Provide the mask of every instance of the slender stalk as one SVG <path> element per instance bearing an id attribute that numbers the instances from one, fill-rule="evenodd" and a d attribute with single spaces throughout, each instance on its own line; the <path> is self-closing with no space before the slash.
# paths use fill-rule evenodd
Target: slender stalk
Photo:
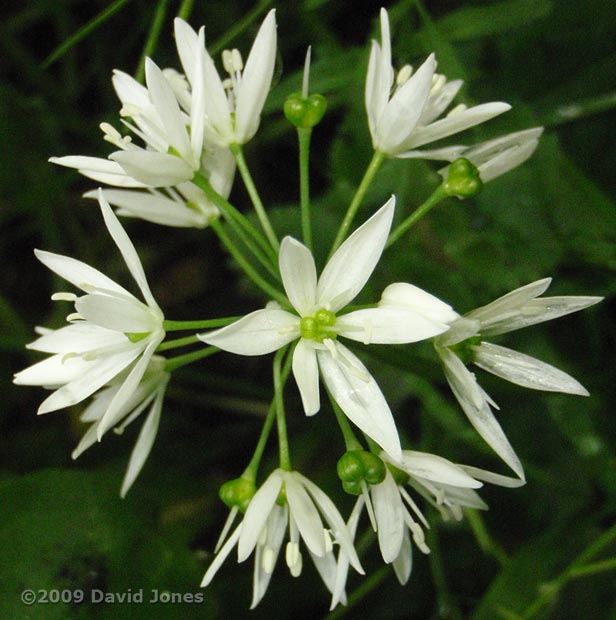
<path id="1" fill-rule="evenodd" d="M 421 205 L 407 218 L 390 233 L 388 240 L 386 244 L 386 248 L 391 246 L 415 224 L 431 210 L 435 206 L 440 203 L 443 199 L 447 197 L 443 185 L 440 185 L 426 201 Z"/>
<path id="2" fill-rule="evenodd" d="M 169 3 L 169 0 L 159 0 L 158 4 L 155 11 L 146 42 L 144 46 L 136 73 L 135 78 L 138 82 L 143 83 L 145 74 L 145 61 L 146 57 L 152 56 L 157 46 L 161 31 L 163 26 Z"/>
<path id="3" fill-rule="evenodd" d="M 465 508 L 464 513 L 476 539 L 481 549 L 486 553 L 493 556 L 501 566 L 504 566 L 508 559 L 505 552 L 491 536 L 487 528 L 479 511 L 474 509 Z"/>
<path id="4" fill-rule="evenodd" d="M 462 616 L 460 611 L 456 606 L 447 584 L 447 580 L 437 532 L 434 528 L 427 532 L 428 536 L 428 544 L 430 548 L 429 560 L 432 576 L 437 593 L 437 603 L 440 616 L 454 619 L 461 620 Z"/>
<path id="5" fill-rule="evenodd" d="M 178 17 L 184 20 L 188 20 L 192 11 L 194 3 L 194 0 L 183 0 L 183 1 L 178 11 L 177 16 Z"/>
<path id="6" fill-rule="evenodd" d="M 256 475 L 270 434 L 273 423 L 276 418 L 277 410 L 275 396 L 271 403 L 253 455 L 250 462 L 241 476 L 254 480 L 256 479 Z M 291 369 L 292 356 L 288 356 L 283 366 L 281 374 L 281 381 L 283 386 L 287 379 Z"/>
<path id="7" fill-rule="evenodd" d="M 344 438 L 346 450 L 349 451 L 358 450 L 362 450 L 363 447 L 355 435 L 346 416 L 339 406 L 328 391 L 329 398 L 338 423 Z"/>
<path id="8" fill-rule="evenodd" d="M 193 344 L 199 341 L 196 335 L 175 339 L 163 342 L 156 350 L 157 353 L 164 351 L 188 345 Z"/>
<path id="9" fill-rule="evenodd" d="M 283 307 L 288 307 L 289 304 L 285 296 L 264 279 L 253 267 L 246 257 L 242 254 L 229 237 L 221 226 L 220 222 L 212 219 L 211 226 L 216 233 L 223 244 L 236 261 L 242 268 L 248 277 L 264 292 L 271 298 L 277 300 Z"/>
<path id="10" fill-rule="evenodd" d="M 245 160 L 242 148 L 239 144 L 232 144 L 229 148 L 233 154 L 239 171 L 252 202 L 253 206 L 266 236 L 273 249 L 277 252 L 279 248 L 279 244 L 278 240 L 259 195 Z"/>
<path id="11" fill-rule="evenodd" d="M 281 361 L 286 352 L 289 347 L 283 347 L 275 353 L 273 365 L 273 374 L 275 395 L 274 398 L 276 412 L 279 446 L 279 453 L 280 467 L 285 470 L 292 471 L 290 456 L 285 413 L 284 406 L 283 391 L 284 385 L 281 374 Z"/>
<path id="12" fill-rule="evenodd" d="M 165 364 L 165 370 L 168 372 L 172 372 L 183 366 L 187 365 L 201 359 L 209 357 L 220 350 L 215 347 L 206 347 L 206 348 L 183 355 L 168 359 Z"/>
<path id="13" fill-rule="evenodd" d="M 345 215 L 330 252 L 330 258 L 346 237 L 350 227 L 362 201 L 375 176 L 386 157 L 386 155 L 376 150 L 358 187 Z"/>
<path id="14" fill-rule="evenodd" d="M 312 229 L 310 213 L 309 178 L 309 163 L 310 143 L 312 132 L 312 128 L 304 128 L 298 127 L 297 130 L 299 145 L 299 162 L 300 184 L 300 193 L 301 215 L 303 239 L 305 245 L 312 251 Z"/>
<path id="15" fill-rule="evenodd" d="M 608 559 L 572 569 L 570 573 L 571 578 L 583 577 L 600 573 L 616 569 L 616 557 Z"/>
<path id="16" fill-rule="evenodd" d="M 242 317 L 232 316 L 234 317 L 228 317 L 213 319 L 189 321 L 183 321 L 163 320 L 163 327 L 166 332 L 175 331 L 192 330 L 222 327 L 234 322 Z"/>

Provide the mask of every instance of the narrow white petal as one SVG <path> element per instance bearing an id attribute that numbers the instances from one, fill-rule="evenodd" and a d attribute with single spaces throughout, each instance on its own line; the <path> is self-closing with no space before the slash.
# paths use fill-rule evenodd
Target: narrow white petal
<path id="1" fill-rule="evenodd" d="M 335 312 L 351 302 L 361 290 L 377 265 L 387 240 L 395 209 L 395 197 L 393 196 L 375 214 L 362 225 L 342 244 L 331 258 L 324 269 L 318 282 L 317 292 L 318 304 L 323 307 L 329 306 L 330 311 Z"/>
<path id="2" fill-rule="evenodd" d="M 222 547 L 215 557 L 205 574 L 199 586 L 204 587 L 208 586 L 230 553 L 240 537 L 243 523 L 240 523 Z"/>
<path id="3" fill-rule="evenodd" d="M 293 354 L 292 371 L 299 389 L 305 414 L 312 415 L 318 412 L 320 408 L 319 379 L 317 357 L 315 349 L 304 339 L 300 339 Z"/>
<path id="4" fill-rule="evenodd" d="M 144 184 L 129 177 L 124 169 L 116 162 L 101 158 L 82 156 L 65 156 L 63 157 L 51 157 L 48 161 L 55 164 L 76 169 L 82 174 L 87 177 L 105 183 L 116 186 L 129 187 L 144 187 Z"/>
<path id="5" fill-rule="evenodd" d="M 235 130 L 237 141 L 241 144 L 246 142 L 252 138 L 258 127 L 260 114 L 271 85 L 276 56 L 276 31 L 275 10 L 271 9 L 263 22 L 255 39 L 242 74 L 241 82 L 236 92 L 236 119 Z"/>
<path id="6" fill-rule="evenodd" d="M 192 165 L 198 171 L 201 162 L 203 146 L 206 117 L 206 98 L 205 83 L 203 69 L 205 62 L 205 53 L 204 30 L 202 27 L 199 33 L 199 43 L 196 55 L 196 64 L 192 86 L 190 116 L 190 139 L 192 155 Z"/>
<path id="7" fill-rule="evenodd" d="M 181 64 L 187 79 L 192 83 L 195 78 L 195 69 L 199 52 L 200 41 L 197 34 L 187 22 L 177 16 L 174 20 L 174 31 L 177 49 Z"/>
<path id="8" fill-rule="evenodd" d="M 469 319 L 464 317 L 460 317 L 450 324 L 450 329 L 442 335 L 436 340 L 439 346 L 446 347 L 452 346 L 479 334 L 481 323 L 477 320 Z"/>
<path id="9" fill-rule="evenodd" d="M 26 346 L 29 349 L 50 353 L 82 353 L 89 350 L 112 344 L 126 343 L 126 337 L 122 334 L 84 322 L 78 322 L 50 332 L 45 334 Z"/>
<path id="10" fill-rule="evenodd" d="M 125 497 L 141 470 L 151 451 L 158 429 L 164 396 L 165 386 L 163 385 L 158 391 L 155 400 L 149 413 L 142 427 L 130 458 L 127 470 L 122 485 L 120 493 L 121 497 Z"/>
<path id="11" fill-rule="evenodd" d="M 402 458 L 400 462 L 400 467 L 411 476 L 417 476 L 436 483 L 449 485 L 453 487 L 472 488 L 479 488 L 483 486 L 481 482 L 477 481 L 460 467 L 437 455 L 416 451 L 404 450 L 402 453 Z"/>
<path id="12" fill-rule="evenodd" d="M 104 197 L 101 190 L 99 193 L 99 202 L 106 226 L 111 236 L 119 250 L 131 274 L 137 283 L 146 302 L 149 307 L 160 312 L 151 292 L 148 284 L 139 258 L 135 248 L 110 206 Z"/>
<path id="13" fill-rule="evenodd" d="M 440 114 L 444 112 L 459 91 L 463 84 L 463 80 L 453 80 L 445 84 L 438 92 L 435 96 L 431 95 L 427 104 L 419 121 L 419 125 L 426 125 L 434 121 Z"/>
<path id="14" fill-rule="evenodd" d="M 275 308 L 265 308 L 251 313 L 230 325 L 214 331 L 197 335 L 200 340 L 228 352 L 250 356 L 267 354 L 276 350 L 299 337 L 299 318 L 287 311 Z"/>
<path id="15" fill-rule="evenodd" d="M 315 310 L 317 286 L 317 277 L 315 264 L 312 254 L 308 248 L 294 238 L 287 236 L 282 241 L 279 254 L 279 268 L 285 290 L 289 300 L 297 312 L 302 316 L 308 315 Z"/>
<path id="16" fill-rule="evenodd" d="M 463 465 L 459 465 L 463 470 L 477 480 L 509 488 L 517 488 L 525 485 L 527 482 L 523 479 L 509 477 L 471 466 Z"/>
<path id="17" fill-rule="evenodd" d="M 423 314 L 428 318 L 441 323 L 449 323 L 455 321 L 459 316 L 452 308 L 452 307 L 435 296 L 410 283 L 396 282 L 386 287 L 383 292 L 378 306 L 401 306 L 408 307 Z"/>
<path id="18" fill-rule="evenodd" d="M 566 373 L 548 364 L 529 356 L 499 345 L 483 342 L 480 346 L 473 347 L 474 355 L 474 363 L 481 368 L 506 380 L 521 386 L 536 390 L 549 391 L 588 396 L 588 391 L 577 381 Z"/>
<path id="19" fill-rule="evenodd" d="M 103 274 L 99 271 L 80 261 L 69 257 L 41 250 L 34 249 L 34 252 L 37 258 L 48 268 L 55 273 L 75 286 L 89 293 L 92 287 L 106 289 L 128 297 L 133 297 L 128 291 Z"/>
<path id="20" fill-rule="evenodd" d="M 400 553 L 403 540 L 405 526 L 403 516 L 403 503 L 397 486 L 390 471 L 386 468 L 386 476 L 384 482 L 371 486 L 371 494 L 377 525 L 377 532 L 380 550 L 385 562 L 390 563 L 394 561 Z"/>
<path id="21" fill-rule="evenodd" d="M 401 450 L 397 429 L 389 407 L 377 383 L 363 364 L 355 355 L 340 343 L 336 341 L 335 345 L 337 353 L 336 359 L 329 351 L 317 351 L 318 360 L 322 376 L 334 399 L 351 421 L 376 442 L 394 458 L 400 458 Z"/>
<path id="22" fill-rule="evenodd" d="M 334 593 L 336 584 L 337 564 L 333 552 L 330 551 L 322 556 L 318 556 L 310 551 L 310 554 L 313 562 L 320 576 L 330 593 Z"/>
<path id="23" fill-rule="evenodd" d="M 42 386 L 47 388 L 54 389 L 71 382 L 81 376 L 92 367 L 92 362 L 86 362 L 80 358 L 65 358 L 64 354 L 58 354 L 34 364 L 15 374 L 13 380 L 16 385 L 33 385 Z"/>
<path id="24" fill-rule="evenodd" d="M 520 145 L 512 147 L 503 152 L 496 155 L 478 167 L 481 180 L 486 183 L 502 175 L 525 162 L 534 152 L 538 145 L 538 140 L 532 140 Z"/>
<path id="25" fill-rule="evenodd" d="M 398 158 L 405 159 L 424 159 L 440 161 L 448 161 L 450 162 L 464 155 L 467 147 L 459 145 L 452 146 L 435 149 L 423 150 L 411 150 L 399 153 L 395 156 Z M 446 179 L 448 167 L 439 170 L 439 173 Z"/>
<path id="26" fill-rule="evenodd" d="M 472 425 L 486 442 L 520 478 L 524 479 L 523 467 L 506 437 L 503 431 L 478 387 L 474 375 L 468 370 L 457 356 L 448 349 L 443 349 L 438 351 L 443 362 L 446 378 L 455 396 Z"/>
<path id="27" fill-rule="evenodd" d="M 76 310 L 87 320 L 101 327 L 126 333 L 140 333 L 151 332 L 158 326 L 150 310 L 143 304 L 136 299 L 130 300 L 99 294 L 90 294 L 79 298 L 75 304 Z"/>
<path id="28" fill-rule="evenodd" d="M 273 471 L 254 496 L 250 502 L 242 523 L 242 531 L 238 543 L 238 562 L 242 562 L 248 558 L 257 543 L 267 519 L 275 505 L 277 499 L 283 482 L 282 470 L 277 469 Z"/>
<path id="29" fill-rule="evenodd" d="M 172 186 L 182 182 L 192 180 L 195 171 L 182 159 L 174 155 L 152 151 L 138 150 L 116 151 L 109 156 L 113 161 L 118 163 L 125 172 L 145 186 L 158 187 Z"/>
<path id="30" fill-rule="evenodd" d="M 509 110 L 511 106 L 509 104 L 498 102 L 493 102 L 475 106 L 466 110 L 453 114 L 424 127 L 417 127 L 410 138 L 404 145 L 405 150 L 416 148 L 428 143 L 436 141 L 469 128 L 486 121 Z"/>
<path id="31" fill-rule="evenodd" d="M 325 553 L 325 544 L 323 532 L 323 525 L 318 511 L 308 493 L 299 479 L 296 479 L 295 472 L 284 472 L 283 475 L 287 500 L 289 505 L 290 518 L 294 520 L 302 537 L 308 548 L 311 552 L 318 556 L 323 556 Z"/>
<path id="32" fill-rule="evenodd" d="M 401 585 L 405 585 L 408 581 L 410 577 L 412 569 L 412 546 L 408 530 L 405 529 L 404 533 L 403 542 L 398 556 L 392 565 L 397 578 Z"/>
<path id="33" fill-rule="evenodd" d="M 221 144 L 224 145 L 232 144 L 234 136 L 232 126 L 229 105 L 225 91 L 213 61 L 206 50 L 204 59 L 203 74 L 205 89 L 208 95 L 205 99 L 206 112 L 209 122 L 215 130 L 221 139 Z"/>
<path id="34" fill-rule="evenodd" d="M 92 423 L 89 427 L 85 434 L 82 437 L 79 443 L 76 447 L 71 454 L 71 458 L 75 460 L 84 452 L 98 441 L 97 438 L 97 434 L 96 423 Z"/>
<path id="35" fill-rule="evenodd" d="M 389 306 L 354 311 L 338 318 L 336 326 L 341 336 L 367 344 L 399 344 L 415 342 L 436 336 L 448 330 L 449 325 L 433 320 L 422 314 L 406 308 Z"/>

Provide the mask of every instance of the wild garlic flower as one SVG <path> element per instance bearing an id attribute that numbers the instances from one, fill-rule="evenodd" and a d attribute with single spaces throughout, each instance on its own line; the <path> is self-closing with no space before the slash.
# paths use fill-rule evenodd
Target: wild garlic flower
<path id="1" fill-rule="evenodd" d="M 223 51 L 223 66 L 229 77 L 225 79 L 220 78 L 213 61 L 204 46 L 203 41 L 186 22 L 179 18 L 175 19 L 175 28 L 178 51 L 185 73 L 194 90 L 199 83 L 203 83 L 203 90 L 207 95 L 204 101 L 205 121 L 204 125 L 206 138 L 214 143 L 224 147 L 234 144 L 244 144 L 252 138 L 258 129 L 261 111 L 270 88 L 274 70 L 276 55 L 276 31 L 275 10 L 271 10 L 263 21 L 244 66 L 240 52 L 236 49 Z M 194 62 L 196 58 L 203 58 L 202 66 Z"/>
<path id="2" fill-rule="evenodd" d="M 463 84 L 461 80 L 447 81 L 446 77 L 435 73 L 436 61 L 433 53 L 414 73 L 410 65 L 405 65 L 398 74 L 394 83 L 394 71 L 392 67 L 390 30 L 387 11 L 383 7 L 380 14 L 381 30 L 381 45 L 373 40 L 366 79 L 365 100 L 370 131 L 374 149 L 392 157 L 438 159 L 450 160 L 456 158 L 452 154 L 457 147 L 447 147 L 430 151 L 418 151 L 417 148 L 457 133 L 484 122 L 510 109 L 507 103 L 493 102 L 468 108 L 462 104 L 453 108 L 445 118 L 438 119 L 449 105 Z"/>
<path id="3" fill-rule="evenodd" d="M 472 363 L 487 371 L 515 384 L 532 389 L 588 396 L 587 390 L 574 378 L 550 365 L 522 353 L 485 341 L 484 338 L 498 335 L 557 318 L 584 309 L 601 301 L 602 297 L 580 296 L 540 297 L 549 286 L 552 278 L 545 278 L 519 288 L 459 318 L 453 322 L 449 331 L 435 339 L 435 348 L 442 362 L 447 380 L 454 394 L 471 423 L 483 438 L 520 478 L 524 478 L 523 468 L 490 407 L 499 408 L 478 384 L 474 374 L 467 369 L 466 364 Z"/>
<path id="4" fill-rule="evenodd" d="M 482 182 L 486 183 L 522 164 L 531 156 L 537 147 L 539 139 L 543 131 L 543 127 L 537 127 L 513 133 L 469 147 L 464 146 L 456 147 L 450 147 L 451 153 L 451 159 L 464 158 L 470 161 L 477 169 Z M 438 171 L 446 180 L 449 166 Z"/>
<path id="5" fill-rule="evenodd" d="M 134 246 L 120 224 L 109 205 L 101 194 L 99 201 L 106 227 L 143 295 L 145 304 L 125 289 L 97 270 L 78 260 L 49 252 L 35 250 L 36 257 L 51 270 L 84 292 L 80 297 L 72 293 L 55 293 L 51 299 L 74 302 L 76 312 L 66 317 L 71 324 L 54 331 L 46 331 L 27 347 L 53 355 L 14 375 L 14 383 L 24 385 L 39 385 L 56 390 L 39 406 L 38 413 L 43 414 L 77 404 L 105 386 L 124 371 L 128 372 L 110 401 L 97 426 L 97 439 L 101 439 L 106 430 L 115 424 L 141 382 L 155 350 L 164 338 L 163 314 L 153 297 Z"/>
<path id="6" fill-rule="evenodd" d="M 323 581 L 334 596 L 344 596 L 335 591 L 336 575 L 336 562 L 333 552 L 334 543 L 339 545 L 341 555 L 360 573 L 364 573 L 345 523 L 331 499 L 316 485 L 298 472 L 276 469 L 266 480 L 251 500 L 242 521 L 221 547 L 204 576 L 201 587 L 207 586 L 236 545 L 238 549 L 238 562 L 242 562 L 255 553 L 252 608 L 256 607 L 265 594 L 275 567 L 287 530 L 289 538 L 285 548 L 285 561 L 292 575 L 296 577 L 302 573 L 303 557 L 299 546 L 302 539 Z M 228 523 L 222 532 L 230 530 Z M 323 518 L 328 526 L 324 527 Z"/>
<path id="7" fill-rule="evenodd" d="M 120 495 L 125 496 L 140 472 L 152 448 L 158 429 L 164 396 L 171 374 L 165 371 L 165 358 L 154 354 L 150 360 L 149 364 L 139 384 L 130 396 L 115 413 L 113 420 L 108 418 L 102 431 L 103 435 L 111 426 L 119 435 L 150 406 L 150 408 L 133 449 L 122 485 Z M 127 373 L 126 369 L 122 374 L 114 378 L 107 387 L 95 394 L 92 401 L 80 416 L 81 422 L 90 423 L 90 426 L 71 455 L 74 460 L 97 441 L 99 436 L 99 427 L 111 403 L 121 388 Z"/>
<path id="8" fill-rule="evenodd" d="M 280 246 L 279 266 L 284 288 L 294 312 L 271 306 L 251 313 L 229 326 L 198 336 L 202 341 L 226 351 L 242 355 L 264 355 L 298 339 L 293 355 L 292 371 L 299 389 L 306 415 L 313 415 L 320 410 L 319 373 L 336 402 L 353 423 L 392 455 L 400 455 L 400 445 L 396 426 L 388 405 L 378 385 L 362 362 L 338 340 L 339 336 L 366 344 L 396 344 L 416 342 L 440 334 L 448 329 L 448 322 L 456 316 L 446 304 L 415 287 L 416 294 L 406 307 L 376 307 L 339 314 L 359 293 L 375 268 L 386 243 L 394 212 L 395 200 L 393 196 L 389 201 L 351 235 L 332 256 L 318 280 L 313 255 L 302 243 L 290 237 L 284 238 Z"/>

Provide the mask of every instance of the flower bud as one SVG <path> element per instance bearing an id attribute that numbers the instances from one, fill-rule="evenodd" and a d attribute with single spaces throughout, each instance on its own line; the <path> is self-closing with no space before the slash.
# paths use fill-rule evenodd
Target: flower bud
<path id="1" fill-rule="evenodd" d="M 241 477 L 226 482 L 219 488 L 219 498 L 230 508 L 236 506 L 244 514 L 252 498 L 256 492 L 256 486 L 253 480 Z"/>
<path id="2" fill-rule="evenodd" d="M 314 127 L 320 122 L 324 115 L 327 107 L 327 102 L 324 96 L 319 94 L 312 94 L 304 98 L 301 93 L 294 93 L 288 96 L 284 104 L 284 112 L 285 116 L 292 124 L 298 128 L 307 129 Z"/>
<path id="3" fill-rule="evenodd" d="M 369 452 L 361 450 L 356 450 L 352 451 L 347 451 L 339 460 L 337 466 L 338 475 L 343 484 L 343 488 L 346 492 L 357 496 L 361 491 L 361 484 L 364 480 L 369 485 L 379 484 L 384 480 L 386 472 L 384 463 L 379 457 Z"/>
<path id="4" fill-rule="evenodd" d="M 483 184 L 480 177 L 479 171 L 476 166 L 467 159 L 463 158 L 459 158 L 450 165 L 447 172 L 447 178 L 443 186 L 445 191 L 448 196 L 455 196 L 462 199 L 477 195 L 481 191 Z"/>

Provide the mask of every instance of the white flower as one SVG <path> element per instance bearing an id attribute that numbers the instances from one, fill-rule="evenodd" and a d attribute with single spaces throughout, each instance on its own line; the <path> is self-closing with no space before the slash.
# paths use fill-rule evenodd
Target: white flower
<path id="1" fill-rule="evenodd" d="M 404 450 L 400 459 L 393 459 L 385 453 L 380 454 L 384 461 L 394 466 L 397 473 L 395 477 L 387 466 L 384 482 L 372 485 L 359 496 L 348 521 L 347 526 L 354 538 L 362 509 L 367 506 L 373 528 L 377 533 L 381 553 L 385 563 L 391 563 L 399 582 L 403 585 L 408 581 L 412 567 L 412 550 L 411 539 L 424 554 L 431 553 L 425 541 L 424 528 L 429 529 L 428 521 L 404 486 L 409 486 L 440 512 L 442 518 L 459 520 L 463 518 L 462 508 L 488 509 L 475 490 L 483 486 L 483 481 L 508 487 L 519 487 L 525 483 L 521 480 L 499 475 L 476 468 L 454 464 L 439 456 L 422 452 Z M 338 559 L 338 573 L 337 578 L 338 590 L 346 580 L 348 569 L 348 560 L 342 556 Z M 332 600 L 332 608 L 339 601 Z M 405 479 L 401 479 L 402 472 Z"/>
<path id="2" fill-rule="evenodd" d="M 213 61 L 205 49 L 203 42 L 187 23 L 179 18 L 175 20 L 176 41 L 180 58 L 186 75 L 194 90 L 196 84 L 203 82 L 207 96 L 204 101 L 205 111 L 205 134 L 208 139 L 221 146 L 228 146 L 234 144 L 244 144 L 254 136 L 260 123 L 260 114 L 271 85 L 276 57 L 276 31 L 275 10 L 271 10 L 263 22 L 256 37 L 244 68 L 240 53 L 237 49 L 223 51 L 223 65 L 229 76 L 226 80 L 221 80 Z M 202 67 L 195 63 L 195 59 L 203 56 Z"/>
<path id="3" fill-rule="evenodd" d="M 400 454 L 400 445 L 397 431 L 390 409 L 377 383 L 360 360 L 336 338 L 341 336 L 363 343 L 395 344 L 415 342 L 444 332 L 448 327 L 447 322 L 456 316 L 446 304 L 415 287 L 417 306 L 395 307 L 385 306 L 354 311 L 340 316 L 336 314 L 355 298 L 371 275 L 380 257 L 387 239 L 394 212 L 395 201 L 393 196 L 383 207 L 348 238 L 331 258 L 317 281 L 316 267 L 311 253 L 302 243 L 290 237 L 283 239 L 280 249 L 279 266 L 285 291 L 296 314 L 278 307 L 269 307 L 255 311 L 229 326 L 198 336 L 203 341 L 229 352 L 245 355 L 260 355 L 272 352 L 299 338 L 293 354 L 292 370 L 301 395 L 305 414 L 312 415 L 320 409 L 319 370 L 330 393 L 350 420 L 391 454 Z"/>
<path id="4" fill-rule="evenodd" d="M 16 374 L 14 380 L 16 384 L 42 386 L 56 389 L 39 407 L 38 413 L 43 414 L 79 403 L 107 384 L 130 366 L 130 370 L 114 395 L 97 427 L 98 440 L 117 420 L 118 413 L 126 407 L 140 383 L 154 352 L 164 337 L 162 312 L 154 300 L 135 249 L 110 207 L 101 195 L 99 200 L 105 224 L 143 296 L 145 304 L 99 271 L 75 259 L 35 249 L 36 257 L 58 275 L 86 293 L 79 297 L 71 293 L 56 293 L 52 299 L 74 301 L 76 312 L 69 316 L 70 325 L 54 331 L 47 331 L 27 348 L 52 354 L 50 357 Z"/>
<path id="5" fill-rule="evenodd" d="M 131 455 L 120 493 L 124 497 L 139 474 L 152 448 L 158 429 L 164 396 L 170 376 L 164 369 L 165 358 L 155 355 L 150 360 L 149 364 L 139 384 L 130 396 L 115 413 L 113 419 L 108 418 L 102 433 L 112 426 L 118 435 L 150 406 L 150 409 L 142 427 Z M 115 377 L 109 386 L 94 395 L 93 401 L 84 411 L 80 417 L 81 422 L 91 423 L 89 428 L 71 455 L 74 460 L 97 441 L 99 434 L 99 427 L 111 403 L 123 384 L 125 372 Z"/>
<path id="6" fill-rule="evenodd" d="M 582 395 L 588 395 L 586 389 L 572 377 L 548 364 L 516 351 L 484 341 L 486 337 L 502 334 L 563 316 L 583 309 L 599 302 L 603 298 L 586 296 L 539 297 L 549 286 L 551 279 L 545 278 L 519 288 L 492 302 L 469 313 L 453 322 L 449 331 L 435 339 L 435 348 L 441 359 L 447 380 L 453 392 L 470 421 L 482 437 L 513 470 L 520 478 L 524 477 L 522 466 L 491 409 L 496 404 L 478 384 L 474 375 L 464 365 L 471 361 L 481 368 L 513 383 L 532 389 Z"/>
<path id="7" fill-rule="evenodd" d="M 381 46 L 373 40 L 368 68 L 365 93 L 366 108 L 374 149 L 393 157 L 419 157 L 431 159 L 452 159 L 452 150 L 460 147 L 448 147 L 431 151 L 418 151 L 414 149 L 457 133 L 490 119 L 510 109 L 509 104 L 498 102 L 487 103 L 470 108 L 460 105 L 451 110 L 445 118 L 437 120 L 449 105 L 463 84 L 460 79 L 448 83 L 444 75 L 435 74 L 436 62 L 433 53 L 414 74 L 408 64 L 398 74 L 393 92 L 394 72 L 391 62 L 391 45 L 388 12 L 382 7 L 380 15 L 381 25 Z"/>
<path id="8" fill-rule="evenodd" d="M 492 180 L 497 177 L 522 164 L 532 155 L 536 148 L 540 137 L 543 132 L 543 127 L 537 127 L 513 133 L 469 147 L 451 147 L 451 159 L 462 157 L 468 160 L 477 167 L 481 179 L 484 183 Z M 449 166 L 438 171 L 443 177 L 447 178 Z M 459 149 L 456 153 L 455 148 Z"/>
<path id="9" fill-rule="evenodd" d="M 286 545 L 285 554 L 286 563 L 292 575 L 296 577 L 301 574 L 303 561 L 300 546 L 300 537 L 308 550 L 322 579 L 332 594 L 339 597 L 344 595 L 335 591 L 336 563 L 333 553 L 333 544 L 339 544 L 341 556 L 360 573 L 364 572 L 343 519 L 329 497 L 317 486 L 298 472 L 276 469 L 267 479 L 251 500 L 243 520 L 222 546 L 204 576 L 201 585 L 207 587 L 236 544 L 238 549 L 238 562 L 243 562 L 254 552 L 255 556 L 252 609 L 258 604 L 265 594 L 279 554 L 285 534 L 288 528 L 289 540 Z M 284 497 L 284 505 L 277 504 Z M 329 527 L 324 527 L 322 517 Z M 229 529 L 228 523 L 222 532 Z"/>

